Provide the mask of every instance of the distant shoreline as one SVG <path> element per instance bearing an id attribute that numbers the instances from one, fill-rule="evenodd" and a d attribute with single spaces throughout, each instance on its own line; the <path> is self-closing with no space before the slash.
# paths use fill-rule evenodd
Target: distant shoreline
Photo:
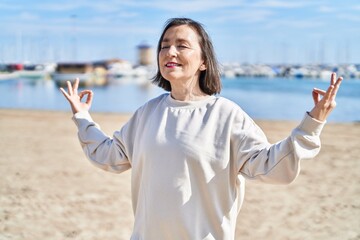
<path id="1" fill-rule="evenodd" d="M 254 119 L 275 120 L 292 120 L 297 121 L 301 120 L 306 111 L 309 111 L 313 104 L 311 92 L 314 87 L 322 89 L 327 89 L 329 81 L 298 79 L 292 79 L 284 80 L 281 78 L 248 78 L 228 79 L 224 78 L 222 82 L 223 88 L 220 96 L 224 97 L 236 103 L 248 114 Z M 0 82 L 0 93 L 1 97 L 0 108 L 17 109 L 66 111 L 70 111 L 69 105 L 62 95 L 55 83 L 50 80 L 25 80 L 17 79 L 12 81 Z M 108 113 L 131 114 L 148 101 L 166 92 L 153 84 L 148 87 L 144 87 L 136 83 L 126 82 L 119 82 L 114 82 L 106 86 L 96 87 L 91 88 L 95 94 L 91 112 Z M 355 80 L 349 81 L 345 79 L 337 97 L 338 106 L 333 112 L 328 120 L 330 122 L 358 122 L 360 119 L 360 105 L 358 104 L 360 100 L 360 81 Z"/>

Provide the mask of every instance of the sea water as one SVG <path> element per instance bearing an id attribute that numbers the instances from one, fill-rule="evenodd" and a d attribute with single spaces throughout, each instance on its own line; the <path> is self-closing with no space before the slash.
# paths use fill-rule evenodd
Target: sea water
<path id="1" fill-rule="evenodd" d="M 224 78 L 222 81 L 223 88 L 220 95 L 233 101 L 237 104 L 254 119 L 277 120 L 300 120 L 306 112 L 311 110 L 314 105 L 311 92 L 314 87 L 326 90 L 329 85 L 329 81 L 324 81 L 316 79 L 294 79 L 272 78 L 242 78 L 228 79 Z M 70 107 L 57 86 L 52 80 L 9 79 L 0 81 L 0 108 L 23 109 L 50 110 L 70 111 Z M 91 87 L 94 93 L 94 99 L 91 111 L 102 112 L 132 113 L 147 101 L 165 92 L 156 86 L 148 85 L 145 87 L 142 85 L 127 83 L 129 84 L 112 84 L 100 87 Z M 360 80 L 356 79 L 345 79 L 342 84 L 336 99 L 337 103 L 337 107 L 327 121 L 334 122 L 349 122 L 360 121 Z"/>

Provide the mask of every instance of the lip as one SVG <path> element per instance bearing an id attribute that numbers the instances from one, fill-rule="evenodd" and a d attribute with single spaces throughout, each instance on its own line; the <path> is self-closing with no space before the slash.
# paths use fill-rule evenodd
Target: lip
<path id="1" fill-rule="evenodd" d="M 165 67 L 169 68 L 173 68 L 181 66 L 182 65 L 175 62 L 167 62 L 165 65 Z"/>

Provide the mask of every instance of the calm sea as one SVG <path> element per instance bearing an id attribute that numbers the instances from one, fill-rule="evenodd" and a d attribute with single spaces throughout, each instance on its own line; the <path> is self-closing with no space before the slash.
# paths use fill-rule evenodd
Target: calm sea
<path id="1" fill-rule="evenodd" d="M 328 82 L 314 79 L 248 78 L 239 78 L 237 79 L 222 79 L 223 89 L 221 95 L 222 96 L 232 100 L 238 104 L 254 119 L 285 120 L 300 120 L 305 112 L 309 110 L 313 107 L 313 103 L 311 92 L 313 87 L 324 89 L 328 88 Z M 69 105 L 52 80 L 45 80 L 13 79 L 13 80 L 0 80 L 0 108 L 53 110 L 70 111 Z M 131 113 L 147 101 L 165 92 L 156 86 L 145 88 L 135 84 L 113 84 L 102 87 L 91 87 L 95 94 L 92 109 L 92 111 L 105 112 Z M 328 120 L 334 122 L 349 122 L 360 121 L 360 80 L 347 80 L 345 79 L 338 93 L 337 100 L 338 105 Z"/>

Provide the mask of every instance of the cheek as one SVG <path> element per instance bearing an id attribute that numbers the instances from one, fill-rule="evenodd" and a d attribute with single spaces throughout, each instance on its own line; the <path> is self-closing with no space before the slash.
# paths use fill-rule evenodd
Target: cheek
<path id="1" fill-rule="evenodd" d="M 186 58 L 190 60 L 191 61 L 200 61 L 202 58 L 200 53 L 196 52 L 191 52 L 186 54 Z"/>
<path id="2" fill-rule="evenodd" d="M 159 52 L 158 55 L 159 62 L 161 62 L 163 59 L 164 54 L 161 52 Z"/>

